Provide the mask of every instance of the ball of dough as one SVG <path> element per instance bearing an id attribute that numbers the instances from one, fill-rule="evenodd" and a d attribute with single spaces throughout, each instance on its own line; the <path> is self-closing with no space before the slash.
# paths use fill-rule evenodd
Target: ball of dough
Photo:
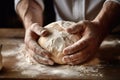
<path id="1" fill-rule="evenodd" d="M 56 21 L 58 22 L 54 22 L 44 27 L 51 33 L 47 36 L 45 37 L 40 37 L 38 41 L 38 42 L 42 48 L 43 48 L 52 54 L 51 59 L 55 62 L 59 64 L 67 64 L 63 62 L 62 59 L 64 55 L 63 54 L 63 49 L 68 46 L 71 45 L 80 39 L 82 37 L 79 35 L 80 36 L 76 35 L 70 34 L 67 32 L 66 32 L 65 28 L 66 28 L 76 23 L 73 22 L 65 21 Z"/>

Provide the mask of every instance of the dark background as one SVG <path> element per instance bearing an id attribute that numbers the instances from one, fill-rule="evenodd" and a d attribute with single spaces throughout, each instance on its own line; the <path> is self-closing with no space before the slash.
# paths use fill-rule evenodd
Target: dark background
<path id="1" fill-rule="evenodd" d="M 0 3 L 0 28 L 19 28 L 17 27 L 22 28 L 22 25 L 16 13 L 15 14 L 14 5 L 14 0 L 1 0 Z"/>
<path id="2" fill-rule="evenodd" d="M 14 0 L 1 0 L 0 5 L 0 28 L 23 28 L 23 26 L 19 18 L 18 17 L 18 16 L 15 11 L 14 6 Z M 53 3 L 52 0 L 43 0 L 45 5 L 47 5 L 45 8 L 44 14 L 44 18 L 45 22 L 44 20 L 44 25 L 48 24 L 49 23 L 54 21 L 55 19 L 55 14 L 53 9 L 53 5 L 52 7 Z"/>
<path id="3" fill-rule="evenodd" d="M 14 0 L 1 0 L 0 3 L 0 28 L 23 28 L 23 25 L 15 11 L 14 4 Z M 54 21 L 55 21 L 55 14 L 53 6 L 53 1 L 51 0 L 42 0 L 44 1 L 45 9 L 43 15 L 44 13 L 44 25 L 46 25 Z M 116 28 L 114 33 L 111 34 L 120 34 L 120 24 L 119 27 Z"/>

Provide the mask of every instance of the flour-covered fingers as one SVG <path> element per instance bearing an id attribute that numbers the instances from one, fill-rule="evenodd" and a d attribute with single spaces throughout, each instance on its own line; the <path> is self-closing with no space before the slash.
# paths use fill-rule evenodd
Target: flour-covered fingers
<path id="1" fill-rule="evenodd" d="M 39 63 L 47 65 L 53 65 L 54 63 L 51 59 L 46 57 L 42 57 L 41 55 L 37 54 L 32 50 L 26 46 L 25 47 L 26 51 L 27 49 L 27 54 L 26 55 L 30 57 L 31 59 L 32 57 L 31 62 L 33 60 L 34 60 Z M 34 62 L 35 61 L 33 61 L 33 62 Z"/>
<path id="2" fill-rule="evenodd" d="M 39 63 L 47 65 L 53 65 L 55 63 L 53 61 L 48 58 L 45 58 L 39 55 L 34 53 L 32 50 L 27 47 L 26 48 L 27 52 L 28 50 L 28 54 L 25 54 L 31 57 L 29 58 L 32 58 L 31 61 L 32 59 Z"/>
<path id="3" fill-rule="evenodd" d="M 78 52 L 71 55 L 68 55 L 63 57 L 63 61 L 68 64 L 78 64 L 83 62 L 87 60 L 91 54 L 90 50 L 88 49 L 90 48 L 87 48 L 83 50 Z"/>
<path id="4" fill-rule="evenodd" d="M 25 43 L 28 48 L 34 51 L 35 54 L 38 54 L 45 57 L 49 57 L 51 55 L 49 53 L 45 51 L 40 47 L 35 39 L 35 36 L 33 34 L 35 33 L 32 33 L 29 29 L 27 32 L 26 30 L 25 39 Z"/>
<path id="5" fill-rule="evenodd" d="M 37 23 L 35 23 L 31 25 L 30 30 L 37 34 L 37 35 L 41 36 L 45 36 L 49 34 L 48 30 L 47 30 L 41 26 Z"/>
<path id="6" fill-rule="evenodd" d="M 49 58 L 51 56 L 49 52 L 40 47 L 37 43 L 37 42 L 31 39 L 27 42 L 27 47 L 28 45 L 29 49 L 33 50 L 34 53 L 39 55 L 43 57 Z"/>
<path id="7" fill-rule="evenodd" d="M 63 51 L 63 52 L 65 55 L 70 54 L 72 54 L 81 50 L 87 47 L 88 45 L 88 44 L 87 40 L 81 39 L 80 40 L 76 42 L 70 46 L 66 47 Z"/>
<path id="8" fill-rule="evenodd" d="M 55 63 L 53 61 L 47 58 L 44 58 L 38 55 L 34 55 L 33 58 L 39 63 L 47 65 L 53 65 Z"/>

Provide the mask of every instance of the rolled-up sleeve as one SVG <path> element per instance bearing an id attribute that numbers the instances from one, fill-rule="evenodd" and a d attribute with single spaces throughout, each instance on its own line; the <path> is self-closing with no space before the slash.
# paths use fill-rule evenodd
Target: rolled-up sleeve
<path id="1" fill-rule="evenodd" d="M 14 0 L 14 3 L 15 5 L 14 6 L 16 11 L 17 4 L 18 4 L 20 0 Z"/>
<path id="2" fill-rule="evenodd" d="M 108 1 L 112 1 L 117 3 L 120 4 L 120 0 L 105 0 Z"/>
<path id="3" fill-rule="evenodd" d="M 44 5 L 43 0 L 35 0 L 42 8 L 43 11 L 44 9 Z M 15 9 L 16 11 L 17 4 L 22 0 L 14 0 L 15 5 Z"/>

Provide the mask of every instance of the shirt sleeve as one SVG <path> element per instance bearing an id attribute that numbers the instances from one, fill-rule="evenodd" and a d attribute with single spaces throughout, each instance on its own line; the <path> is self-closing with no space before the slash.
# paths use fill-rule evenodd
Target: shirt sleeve
<path id="1" fill-rule="evenodd" d="M 14 0 L 14 6 L 16 12 L 17 3 L 18 4 L 20 0 Z"/>
<path id="2" fill-rule="evenodd" d="M 120 4 L 120 0 L 105 0 L 108 1 L 112 1 L 117 3 Z"/>
<path id="3" fill-rule="evenodd" d="M 44 9 L 44 5 L 43 0 L 35 0 L 42 8 L 43 11 Z M 22 0 L 14 0 L 15 7 L 15 11 L 16 9 L 17 4 Z"/>

